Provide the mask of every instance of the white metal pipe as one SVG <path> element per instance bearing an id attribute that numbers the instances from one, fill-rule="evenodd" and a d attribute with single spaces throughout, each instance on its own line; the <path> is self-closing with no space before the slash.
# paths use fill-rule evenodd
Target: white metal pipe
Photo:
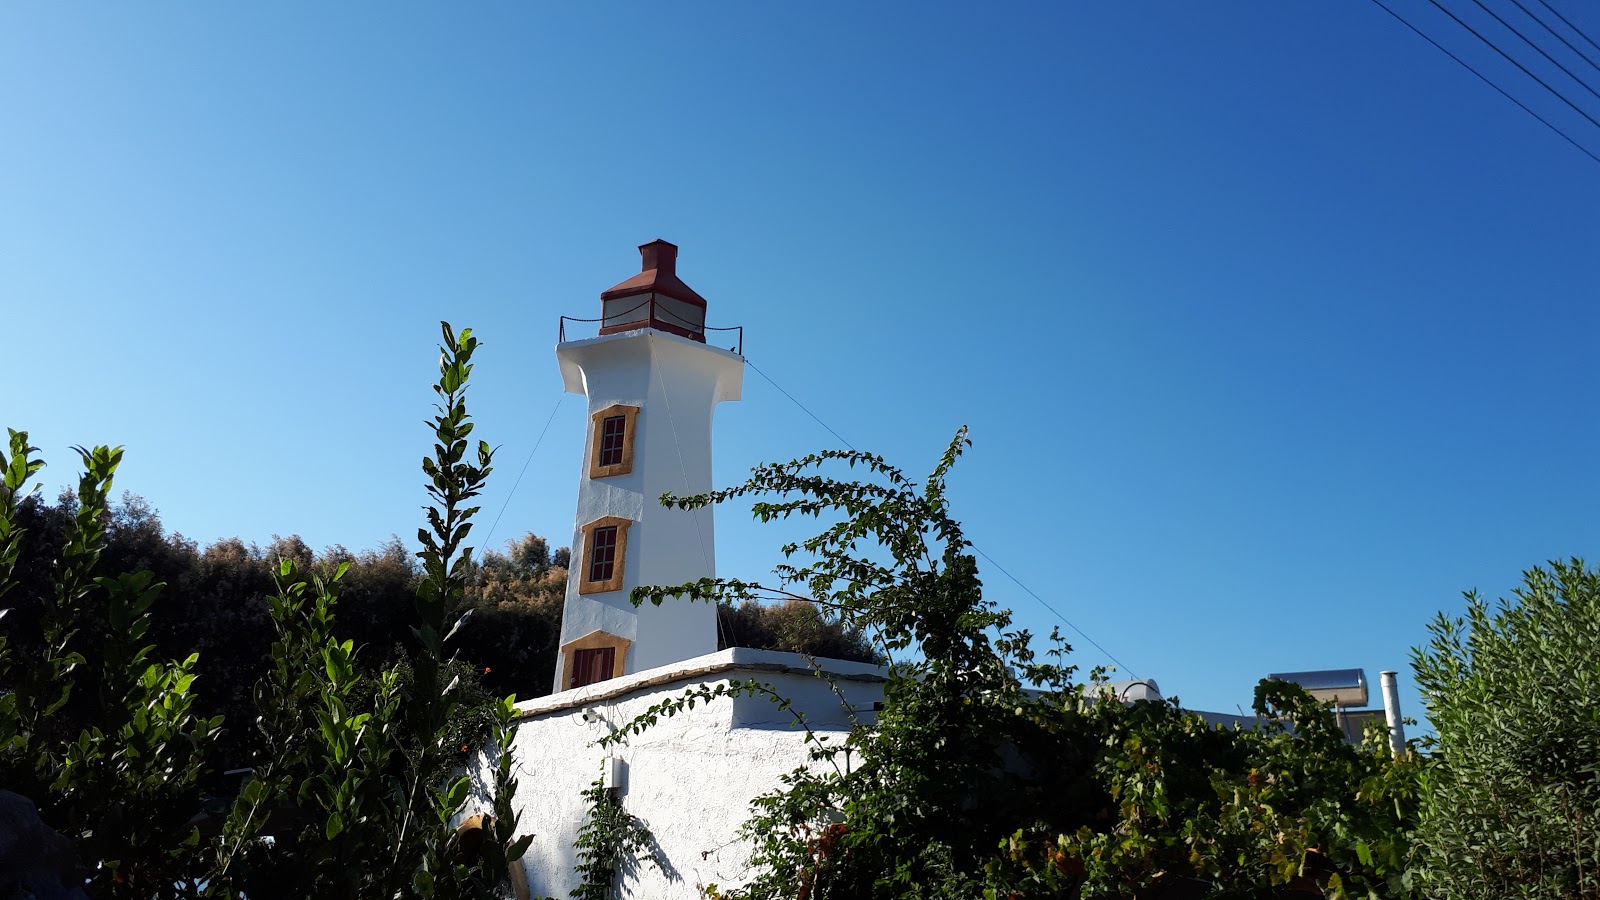
<path id="1" fill-rule="evenodd" d="M 1405 741 L 1404 727 L 1400 708 L 1396 672 L 1392 671 L 1384 671 L 1379 674 L 1391 749 L 1397 755 L 1404 753 Z"/>

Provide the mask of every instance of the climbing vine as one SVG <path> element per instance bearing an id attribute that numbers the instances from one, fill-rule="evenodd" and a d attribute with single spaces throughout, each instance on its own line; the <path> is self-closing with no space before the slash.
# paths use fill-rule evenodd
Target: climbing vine
<path id="1" fill-rule="evenodd" d="M 576 871 L 582 880 L 571 896 L 575 900 L 610 900 L 617 895 L 618 879 L 628 877 L 642 860 L 658 866 L 652 851 L 653 838 L 645 824 L 625 809 L 615 791 L 606 787 L 603 777 L 594 781 L 581 795 L 587 802 L 586 818 L 573 844 L 578 856 Z"/>

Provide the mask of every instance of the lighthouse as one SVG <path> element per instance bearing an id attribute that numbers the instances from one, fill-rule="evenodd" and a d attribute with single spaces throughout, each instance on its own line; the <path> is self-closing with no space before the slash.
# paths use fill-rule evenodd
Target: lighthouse
<path id="1" fill-rule="evenodd" d="M 628 599 L 638 585 L 676 585 L 715 576 L 715 548 L 712 511 L 668 509 L 658 501 L 665 492 L 683 496 L 711 491 L 712 416 L 719 402 L 740 399 L 744 362 L 740 352 L 706 344 L 706 301 L 677 276 L 677 246 L 659 239 L 640 246 L 641 272 L 601 293 L 601 314 L 596 337 L 569 340 L 565 318 L 556 352 L 566 392 L 587 396 L 587 430 L 554 684 L 558 692 L 717 651 L 716 609 L 712 604 L 675 598 L 635 608 Z"/>

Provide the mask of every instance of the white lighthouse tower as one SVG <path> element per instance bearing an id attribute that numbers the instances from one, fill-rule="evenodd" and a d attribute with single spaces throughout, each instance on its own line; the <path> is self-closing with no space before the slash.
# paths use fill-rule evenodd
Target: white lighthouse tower
<path id="1" fill-rule="evenodd" d="M 711 491 L 711 425 L 717 403 L 740 398 L 744 361 L 740 353 L 706 345 L 706 301 L 676 275 L 677 246 L 659 239 L 641 246 L 642 272 L 601 294 L 602 309 L 597 338 L 567 340 L 565 325 L 556 351 L 566 391 L 587 395 L 589 416 L 554 688 L 558 692 L 717 651 L 716 609 L 711 604 L 672 599 L 634 609 L 628 595 L 637 585 L 675 585 L 715 576 L 713 518 L 709 509 L 692 512 L 665 508 L 658 502 L 662 494 L 688 495 Z"/>

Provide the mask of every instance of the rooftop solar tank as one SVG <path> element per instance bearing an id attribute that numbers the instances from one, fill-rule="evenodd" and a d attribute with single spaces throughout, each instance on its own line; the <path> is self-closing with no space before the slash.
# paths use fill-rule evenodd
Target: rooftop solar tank
<path id="1" fill-rule="evenodd" d="M 1362 669 L 1337 669 L 1302 672 L 1274 673 L 1267 677 L 1297 684 L 1304 689 L 1314 698 L 1325 703 L 1330 703 L 1337 708 L 1364 707 L 1368 700 L 1367 680 Z"/>

